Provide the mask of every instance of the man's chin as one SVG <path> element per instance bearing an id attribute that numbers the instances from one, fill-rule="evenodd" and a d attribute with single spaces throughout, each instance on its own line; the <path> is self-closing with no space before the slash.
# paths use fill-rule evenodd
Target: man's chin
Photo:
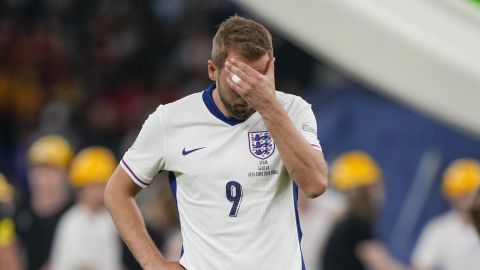
<path id="1" fill-rule="evenodd" d="M 249 117 L 255 113 L 255 110 L 250 109 L 248 110 L 236 111 L 232 112 L 233 117 L 238 120 L 245 120 L 249 118 Z"/>

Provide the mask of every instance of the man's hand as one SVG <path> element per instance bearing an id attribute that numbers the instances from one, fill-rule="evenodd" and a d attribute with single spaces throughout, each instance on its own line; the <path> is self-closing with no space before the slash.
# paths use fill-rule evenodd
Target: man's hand
<path id="1" fill-rule="evenodd" d="M 119 165 L 111 177 L 106 187 L 104 197 L 105 205 L 112 216 L 122 238 L 132 252 L 135 258 L 144 269 L 152 269 L 160 270 L 164 269 L 171 270 L 185 270 L 176 263 L 176 268 L 174 263 L 166 262 L 162 255 L 147 232 L 142 214 L 135 200 L 135 196 L 142 189 L 133 182 L 123 168 Z"/>
<path id="2" fill-rule="evenodd" d="M 225 65 L 225 69 L 227 73 L 227 81 L 230 87 L 236 92 L 252 107 L 262 115 L 264 111 L 271 107 L 272 103 L 277 102 L 275 91 L 274 64 L 276 58 L 270 58 L 265 74 L 262 74 L 247 64 L 238 60 L 232 58 L 230 61 L 226 61 Z M 235 75 L 241 79 L 238 83 L 233 82 L 231 77 Z"/>
<path id="3" fill-rule="evenodd" d="M 314 149 L 301 135 L 292 122 L 287 113 L 278 101 L 276 97 L 274 75 L 274 64 L 275 58 L 270 58 L 266 68 L 264 74 L 260 70 L 240 61 L 235 59 L 231 59 L 225 63 L 225 68 L 228 86 L 236 92 L 252 107 L 260 114 L 265 125 L 274 140 L 286 169 L 294 181 L 309 198 L 314 198 L 319 196 L 324 193 L 327 187 L 327 166 L 322 153 Z"/>
<path id="4" fill-rule="evenodd" d="M 378 241 L 374 240 L 367 240 L 358 244 L 355 251 L 360 260 L 368 269 L 377 270 L 391 269 L 400 270 L 411 270 L 407 267 L 398 261 L 392 256 L 390 254 L 384 245 Z"/>

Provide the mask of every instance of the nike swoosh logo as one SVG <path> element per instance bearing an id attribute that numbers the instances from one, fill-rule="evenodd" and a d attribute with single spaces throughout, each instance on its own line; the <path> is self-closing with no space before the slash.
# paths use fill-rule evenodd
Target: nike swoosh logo
<path id="1" fill-rule="evenodd" d="M 199 147 L 201 148 L 190 149 L 192 150 L 187 150 L 184 148 L 182 152 L 182 156 L 183 154 L 184 156 L 196 151 L 206 148 L 207 147 Z"/>

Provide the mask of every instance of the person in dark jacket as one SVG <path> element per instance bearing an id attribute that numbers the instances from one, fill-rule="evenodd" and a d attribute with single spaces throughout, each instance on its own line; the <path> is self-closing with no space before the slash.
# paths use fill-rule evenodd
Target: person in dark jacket
<path id="1" fill-rule="evenodd" d="M 378 209 L 383 201 L 382 171 L 377 164 L 367 153 L 359 151 L 352 151 L 339 156 L 332 165 L 331 172 L 331 180 L 334 187 L 339 190 L 345 192 L 348 198 L 347 207 L 345 212 L 336 223 L 327 243 L 323 259 L 323 270 L 366 270 L 405 269 L 405 267 L 390 256 L 384 245 L 374 237 L 373 228 L 376 221 Z"/>

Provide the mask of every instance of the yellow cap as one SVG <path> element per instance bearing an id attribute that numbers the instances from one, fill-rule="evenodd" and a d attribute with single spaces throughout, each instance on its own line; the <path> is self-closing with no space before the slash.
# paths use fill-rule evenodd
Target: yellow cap
<path id="1" fill-rule="evenodd" d="M 455 198 L 471 194 L 475 192 L 480 186 L 480 163 L 473 159 L 460 159 L 453 162 L 449 165 L 444 173 L 442 185 L 442 190 L 446 197 L 451 198 Z"/>
<path id="2" fill-rule="evenodd" d="M 376 162 L 366 153 L 361 151 L 352 151 L 343 154 L 334 161 L 331 168 L 331 180 L 334 187 L 340 190 L 349 190 L 358 188 L 378 183 L 381 180 L 382 174 L 380 169 Z"/>
<path id="3" fill-rule="evenodd" d="M 72 161 L 70 172 L 70 181 L 75 188 L 97 183 L 106 183 L 115 169 L 116 167 L 116 160 L 112 152 L 108 148 L 97 146 L 89 147 L 81 151 Z"/>
<path id="4" fill-rule="evenodd" d="M 0 203 L 4 203 L 9 202 L 12 200 L 13 196 L 13 190 L 12 186 L 8 183 L 6 178 L 5 177 L 1 172 L 0 174 Z"/>
<path id="5" fill-rule="evenodd" d="M 15 240 L 16 236 L 15 227 L 13 220 L 9 218 L 3 218 L 5 219 L 0 219 L 0 247 L 7 247 L 11 245 Z"/>
<path id="6" fill-rule="evenodd" d="M 28 154 L 29 160 L 31 165 L 46 165 L 58 167 L 63 168 L 67 168 L 72 158 L 73 154 L 73 150 L 71 146 L 66 139 L 60 136 L 54 135 L 48 135 L 40 138 L 35 141 L 30 148 Z"/>

